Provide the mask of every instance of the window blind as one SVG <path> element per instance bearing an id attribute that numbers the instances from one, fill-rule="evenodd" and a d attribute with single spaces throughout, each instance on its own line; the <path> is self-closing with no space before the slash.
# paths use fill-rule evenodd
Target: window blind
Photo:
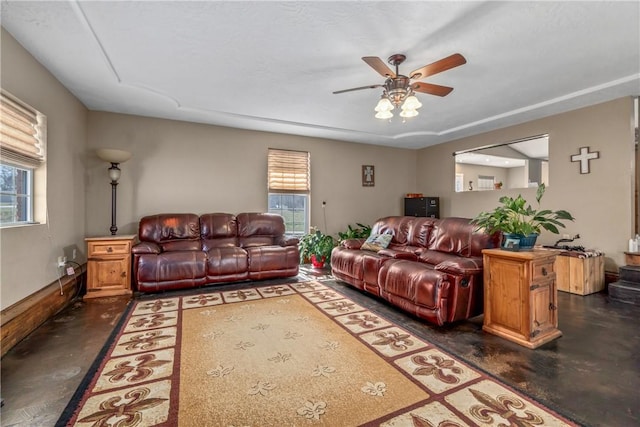
<path id="1" fill-rule="evenodd" d="M 310 191 L 310 157 L 308 152 L 274 149 L 269 149 L 268 154 L 268 186 L 269 192 L 276 193 L 289 193 L 308 194 Z"/>
<path id="2" fill-rule="evenodd" d="M 46 117 L 36 110 L 13 97 L 3 90 L 0 94 L 0 155 L 3 159 L 23 167 L 35 168 L 45 161 L 45 141 Z"/>

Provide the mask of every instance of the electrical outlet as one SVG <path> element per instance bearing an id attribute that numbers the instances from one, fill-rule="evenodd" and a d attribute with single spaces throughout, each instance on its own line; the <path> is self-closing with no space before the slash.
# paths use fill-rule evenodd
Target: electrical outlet
<path id="1" fill-rule="evenodd" d="M 60 267 L 65 267 L 65 266 L 67 262 L 67 258 L 64 256 L 60 256 L 58 257 L 57 266 Z"/>
<path id="2" fill-rule="evenodd" d="M 84 263 L 86 260 L 82 251 L 77 245 L 73 244 L 63 248 L 63 256 L 66 257 L 67 261 L 73 262 L 76 266 Z"/>
<path id="3" fill-rule="evenodd" d="M 568 234 L 562 234 L 562 238 L 565 239 L 569 239 L 572 237 Z"/>

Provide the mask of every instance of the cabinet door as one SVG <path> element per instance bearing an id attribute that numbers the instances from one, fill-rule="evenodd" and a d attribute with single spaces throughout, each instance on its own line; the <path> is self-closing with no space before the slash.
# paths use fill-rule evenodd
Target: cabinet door
<path id="1" fill-rule="evenodd" d="M 88 265 L 88 275 L 87 292 L 94 290 L 129 289 L 129 276 L 128 272 L 129 262 L 129 256 L 120 256 L 116 257 L 103 257 L 91 259 Z"/>
<path id="2" fill-rule="evenodd" d="M 425 198 L 405 198 L 405 210 L 404 215 L 407 216 L 425 217 L 427 214 L 427 207 Z"/>
<path id="3" fill-rule="evenodd" d="M 527 332 L 527 315 L 524 311 L 527 307 L 522 303 L 527 301 L 526 270 L 526 264 L 522 262 L 492 257 L 488 265 L 489 273 L 489 285 L 485 284 L 486 299 L 485 320 L 489 326 L 505 329 L 524 337 Z"/>
<path id="4" fill-rule="evenodd" d="M 531 331 L 530 338 L 534 339 L 538 336 L 548 331 L 553 329 L 557 326 L 554 285 L 555 281 L 549 281 L 542 283 L 537 283 L 531 286 Z"/>

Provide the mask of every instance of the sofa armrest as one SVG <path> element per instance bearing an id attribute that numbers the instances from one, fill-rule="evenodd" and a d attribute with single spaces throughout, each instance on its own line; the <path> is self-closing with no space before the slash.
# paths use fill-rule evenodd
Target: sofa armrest
<path id="1" fill-rule="evenodd" d="M 160 254 L 162 251 L 161 247 L 157 244 L 152 242 L 141 242 L 133 246 L 131 250 L 132 254 Z"/>
<path id="2" fill-rule="evenodd" d="M 366 240 L 366 239 L 359 238 L 355 238 L 353 239 L 347 239 L 343 240 L 340 244 L 343 248 L 348 249 L 350 249 L 359 250 Z"/>
<path id="3" fill-rule="evenodd" d="M 483 269 L 483 261 L 481 257 L 472 257 L 468 258 L 460 257 L 460 260 L 449 260 L 441 262 L 433 268 L 436 270 L 455 275 L 473 275 L 482 273 Z"/>
<path id="4" fill-rule="evenodd" d="M 401 259 L 413 261 L 417 261 L 418 257 L 414 253 L 405 251 L 399 251 L 387 248 L 379 251 L 378 250 L 378 254 L 381 255 L 396 259 Z"/>
<path id="5" fill-rule="evenodd" d="M 285 236 L 284 235 L 275 239 L 274 244 L 280 246 L 296 246 L 299 244 L 299 240 L 297 237 Z"/>

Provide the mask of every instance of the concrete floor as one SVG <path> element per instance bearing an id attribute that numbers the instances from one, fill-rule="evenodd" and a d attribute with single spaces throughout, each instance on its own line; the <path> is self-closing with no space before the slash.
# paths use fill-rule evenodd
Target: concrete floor
<path id="1" fill-rule="evenodd" d="M 563 333 L 562 337 L 533 351 L 482 331 L 482 316 L 460 323 L 443 327 L 430 326 L 356 289 L 332 280 L 327 271 L 302 268 L 299 280 L 318 278 L 351 298 L 461 358 L 471 363 L 565 415 L 584 425 L 625 427 L 640 426 L 640 357 L 640 307 L 609 301 L 606 293 L 581 296 L 559 292 L 559 328 Z M 1 361 L 1 393 L 4 403 L 0 413 L 2 426 L 53 426 L 78 386 L 130 301 L 125 298 L 104 298 L 85 301 L 77 301 L 40 327 L 15 347 Z M 228 289 L 251 286 L 252 282 L 224 286 Z M 269 285 L 275 281 L 258 282 Z"/>

